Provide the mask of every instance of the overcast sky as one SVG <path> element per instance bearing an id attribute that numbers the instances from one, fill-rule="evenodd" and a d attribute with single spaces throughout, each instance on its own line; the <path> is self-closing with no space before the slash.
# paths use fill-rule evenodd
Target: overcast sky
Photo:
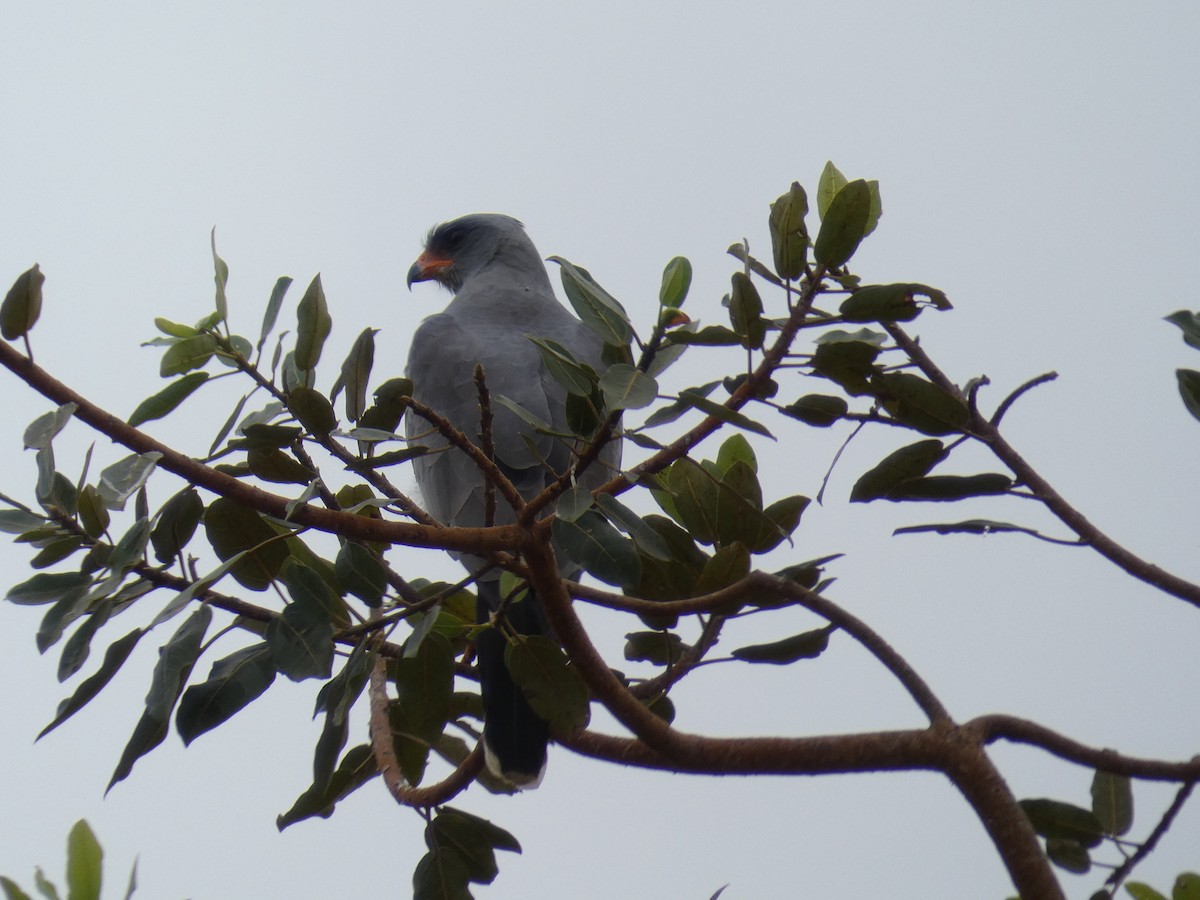
<path id="1" fill-rule="evenodd" d="M 853 263 L 867 281 L 919 280 L 946 290 L 957 308 L 913 323 L 928 350 L 958 382 L 986 373 L 989 404 L 1029 377 L 1056 369 L 1060 380 L 1027 396 L 1005 421 L 1015 445 L 1102 528 L 1171 571 L 1196 579 L 1200 428 L 1176 397 L 1174 368 L 1200 362 L 1161 317 L 1196 300 L 1198 13 L 1194 3 L 707 3 L 459 3 L 7 3 L 0 10 L 0 279 L 5 285 L 36 261 L 46 274 L 44 315 L 32 338 L 39 363 L 122 417 L 158 386 L 153 316 L 193 322 L 212 308 L 210 228 L 229 267 L 233 327 L 253 337 L 276 276 L 322 277 L 335 322 L 321 375 L 326 388 L 358 331 L 378 326 L 377 377 L 400 373 L 413 326 L 445 299 L 428 285 L 407 293 L 403 278 L 430 224 L 472 211 L 504 211 L 523 220 L 540 250 L 586 265 L 644 324 L 652 319 L 662 265 L 682 253 L 696 266 L 689 313 L 715 323 L 734 263 L 724 248 L 743 237 L 767 255 L 766 206 L 795 179 L 812 188 L 827 158 L 849 176 L 880 179 L 885 217 Z M 404 896 L 422 847 L 419 818 L 370 785 L 322 820 L 275 832 L 274 820 L 310 782 L 315 682 L 278 684 L 251 708 L 185 751 L 174 734 L 104 799 L 104 789 L 140 710 L 157 653 L 147 639 L 101 698 L 35 747 L 33 739 L 75 684 L 56 684 L 57 649 L 39 658 L 33 639 L 42 610 L 0 605 L 0 871 L 29 887 L 35 863 L 59 879 L 66 831 L 86 816 L 106 847 L 113 897 L 138 853 L 143 898 Z M 1026 500 L 946 507 L 847 505 L 854 478 L 905 439 L 889 432 L 860 438 L 843 457 L 822 507 L 807 512 L 795 546 L 769 563 L 845 551 L 831 596 L 878 628 L 930 682 L 958 719 L 990 711 L 1027 716 L 1092 744 L 1182 760 L 1200 751 L 1200 616 L 1087 553 L 1012 537 L 890 536 L 896 526 L 986 516 L 1065 533 Z M 941 777 L 899 776 L 743 780 L 649 774 L 590 762 L 556 748 L 544 787 L 511 800 L 473 790 L 455 802 L 515 832 L 525 854 L 502 854 L 500 878 L 480 898 L 707 897 L 727 882 L 726 900 L 782 896 L 1007 897 L 1008 880 L 974 815 Z M 715 734 L 809 734 L 920 725 L 916 711 L 855 645 L 840 638 L 819 662 L 766 671 L 705 668 L 677 693 L 681 728 Z M 814 433 L 795 423 L 758 445 L 770 496 L 815 492 L 844 431 Z M 50 407 L 11 376 L 0 375 L 0 489 L 31 501 L 35 460 L 20 448 L 23 425 Z M 995 748 L 1016 794 L 1087 802 L 1090 773 L 1021 749 Z M 1191 806 L 1139 876 L 1165 888 L 1180 869 L 1200 867 L 1200 807 Z M 233 401 L 217 389 L 151 432 L 201 455 Z M 793 612 L 729 628 L 725 648 L 810 627 Z M 76 472 L 92 436 L 74 423 L 56 445 L 61 468 Z M 1138 787 L 1136 835 L 1152 826 L 1172 792 Z M 630 621 L 587 617 L 614 666 Z M 27 577 L 27 549 L 0 541 L 5 587 Z M 397 551 L 398 566 L 452 577 L 453 565 Z M 1088 897 L 1104 878 L 1062 876 L 1071 897 Z M 712 368 L 692 361 L 667 388 L 704 381 Z M 974 451 L 955 471 L 996 468 Z M 124 454 L 100 439 L 97 463 Z M 793 396 L 820 388 L 799 380 L 783 388 Z"/>

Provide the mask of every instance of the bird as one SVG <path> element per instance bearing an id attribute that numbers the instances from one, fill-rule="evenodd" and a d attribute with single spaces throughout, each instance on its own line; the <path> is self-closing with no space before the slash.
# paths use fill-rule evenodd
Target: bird
<path id="1" fill-rule="evenodd" d="M 406 275 L 409 289 L 417 282 L 433 281 L 454 295 L 443 311 L 424 319 L 415 332 L 407 363 L 414 399 L 436 411 L 478 446 L 482 415 L 474 375 L 477 364 L 483 368 L 493 419 L 491 431 L 495 463 L 525 499 L 531 499 L 570 468 L 577 448 L 531 424 L 496 398 L 505 398 L 557 432 L 568 432 L 565 388 L 550 375 L 532 338 L 553 339 L 581 362 L 602 373 L 602 338 L 564 307 L 555 295 L 543 260 L 517 218 L 482 212 L 439 224 L 430 230 L 421 253 Z M 483 743 L 488 769 L 522 790 L 537 787 L 545 773 L 549 737 L 547 723 L 534 711 L 508 671 L 504 657 L 507 638 L 498 626 L 480 630 L 474 642 L 483 703 Z M 406 436 L 434 451 L 414 458 L 415 480 L 427 512 L 448 526 L 485 526 L 485 480 L 477 465 L 411 410 L 406 413 Z M 468 571 L 477 574 L 477 623 L 488 624 L 501 607 L 500 570 L 469 554 L 455 554 Z M 506 627 L 521 635 L 553 635 L 541 605 L 531 590 L 505 610 Z M 619 462 L 619 444 L 612 442 L 593 466 L 581 473 L 578 484 L 593 488 L 604 481 Z M 497 492 L 493 524 L 507 524 L 516 520 L 512 509 Z M 576 577 L 580 570 L 557 555 L 565 577 Z"/>

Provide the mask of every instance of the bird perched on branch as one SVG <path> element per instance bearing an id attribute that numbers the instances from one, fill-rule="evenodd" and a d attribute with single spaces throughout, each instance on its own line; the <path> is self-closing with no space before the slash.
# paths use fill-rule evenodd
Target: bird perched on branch
<path id="1" fill-rule="evenodd" d="M 434 227 L 427 238 L 424 250 L 408 272 L 408 282 L 436 281 L 455 295 L 443 311 L 424 320 L 414 335 L 406 370 L 414 385 L 414 398 L 438 413 L 475 444 L 480 446 L 481 408 L 474 368 L 482 366 L 493 419 L 491 433 L 495 463 L 525 499 L 531 499 L 571 466 L 576 452 L 563 438 L 543 433 L 498 399 L 503 397 L 558 432 L 570 432 L 565 411 L 566 391 L 548 372 L 531 337 L 555 340 L 578 360 L 601 372 L 602 341 L 556 299 L 541 257 L 519 221 L 500 214 L 472 214 Z M 484 572 L 477 582 L 477 621 L 493 625 L 479 634 L 476 647 L 484 711 L 484 744 L 489 768 L 517 786 L 536 787 L 545 771 L 548 725 L 533 710 L 505 667 L 506 631 L 520 635 L 549 634 L 545 613 L 531 591 L 496 617 L 502 605 L 499 587 L 500 571 L 476 556 L 456 555 L 470 572 Z M 428 512 L 448 526 L 477 527 L 486 525 L 486 481 L 478 465 L 459 448 L 442 449 L 450 443 L 410 410 L 406 422 L 407 435 L 436 451 L 414 459 L 415 476 Z M 581 485 L 594 487 L 607 479 L 620 456 L 615 441 L 580 479 Z M 495 491 L 494 525 L 516 520 L 511 506 Z M 562 574 L 572 578 L 578 572 L 567 563 Z"/>

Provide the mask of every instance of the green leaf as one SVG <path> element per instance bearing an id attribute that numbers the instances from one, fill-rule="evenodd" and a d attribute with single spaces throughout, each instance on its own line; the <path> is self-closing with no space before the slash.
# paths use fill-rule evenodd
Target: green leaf
<path id="1" fill-rule="evenodd" d="M 1077 874 L 1086 874 L 1091 868 L 1091 860 L 1087 849 L 1077 841 L 1060 838 L 1051 838 L 1046 841 L 1046 853 L 1051 862 L 1064 870 Z"/>
<path id="2" fill-rule="evenodd" d="M 539 351 L 543 364 L 551 376 L 571 394 L 585 397 L 590 396 L 598 381 L 598 376 L 591 367 L 576 360 L 571 352 L 562 345 L 552 340 L 526 335 Z"/>
<path id="3" fill-rule="evenodd" d="M 515 682 L 522 690 L 534 711 L 546 721 L 552 729 L 572 732 L 585 728 L 590 718 L 589 693 L 583 679 L 554 640 L 540 635 L 520 637 L 505 647 L 505 661 Z"/>
<path id="4" fill-rule="evenodd" d="M 211 358 L 217 347 L 216 337 L 207 333 L 203 333 L 173 342 L 166 350 L 160 363 L 160 375 L 164 378 L 183 374 L 192 370 L 202 368 Z"/>
<path id="5" fill-rule="evenodd" d="M 356 339 L 342 366 L 339 380 L 333 391 L 333 397 L 336 398 L 339 388 L 344 387 L 346 391 L 345 408 L 348 421 L 357 422 L 367 408 L 367 390 L 374 359 L 375 344 L 374 337 L 379 329 L 365 328 Z"/>
<path id="6" fill-rule="evenodd" d="M 1107 834 L 1117 836 L 1125 835 L 1132 826 L 1133 816 L 1133 800 L 1130 777 L 1096 770 L 1091 786 L 1092 810 L 1103 826 Z"/>
<path id="7" fill-rule="evenodd" d="M 698 345 L 707 346 L 731 346 L 740 344 L 742 340 L 738 333 L 727 327 L 719 325 L 710 325 L 696 331 L 686 330 L 677 330 L 668 334 L 666 340 L 668 344 Z"/>
<path id="8" fill-rule="evenodd" d="M 519 851 L 519 846 L 511 835 L 486 820 L 452 808 L 443 808 L 433 820 L 427 832 L 426 838 L 430 847 L 436 850 L 455 853 L 464 861 L 468 881 L 487 885 L 493 882 L 498 873 L 494 850 L 498 848 Z"/>
<path id="9" fill-rule="evenodd" d="M 810 241 L 805 221 L 808 210 L 808 197 L 799 182 L 793 182 L 789 191 L 781 196 L 771 204 L 769 222 L 775 271 L 781 279 L 794 280 L 803 274 L 807 259 L 807 252 Z"/>
<path id="10" fill-rule="evenodd" d="M 638 662 L 645 662 L 658 666 L 666 666 L 676 663 L 689 647 L 683 643 L 678 634 L 669 631 L 627 632 L 624 648 L 624 658 L 629 661 Z"/>
<path id="11" fill-rule="evenodd" d="M 1165 317 L 1165 320 L 1174 324 L 1181 329 L 1185 343 L 1194 348 L 1200 349 L 1200 314 L 1181 309 Z"/>
<path id="12" fill-rule="evenodd" d="M 0 510 L 0 533 L 20 535 L 45 524 L 46 519 L 26 509 Z"/>
<path id="13" fill-rule="evenodd" d="M 627 315 L 620 303 L 595 282 L 587 271 L 578 267 L 561 257 L 553 256 L 548 260 L 559 264 L 564 292 L 581 321 L 599 335 L 605 343 L 613 346 L 624 347 L 629 344 L 633 331 Z"/>
<path id="14" fill-rule="evenodd" d="M 970 421 L 970 413 L 965 403 L 941 388 L 917 375 L 896 372 L 876 375 L 872 378 L 871 383 L 884 407 L 896 419 L 924 433 L 937 436 L 960 433 L 966 429 Z"/>
<path id="15" fill-rule="evenodd" d="M 302 370 L 314 370 L 319 361 L 324 343 L 331 331 L 332 321 L 327 306 L 320 275 L 314 277 L 297 307 L 297 340 L 294 359 L 296 367 Z"/>
<path id="16" fill-rule="evenodd" d="M 866 502 L 887 497 L 890 491 L 903 482 L 926 475 L 939 462 L 946 457 L 945 450 L 941 440 L 927 439 L 901 448 L 888 455 L 881 462 L 858 479 L 850 495 L 851 502 Z"/>
<path id="17" fill-rule="evenodd" d="M 739 412 L 734 411 L 699 394 L 690 388 L 679 395 L 679 400 L 728 424 L 763 435 L 774 440 L 773 436 L 766 427 Z"/>
<path id="18" fill-rule="evenodd" d="M 1165 896 L 1157 891 L 1147 884 L 1139 882 L 1127 882 L 1124 887 L 1128 893 L 1137 900 L 1168 900 Z"/>
<path id="19" fill-rule="evenodd" d="M 45 279 L 37 263 L 17 278 L 0 305 L 0 335 L 6 340 L 12 341 L 27 335 L 39 319 L 42 303 L 42 287 Z"/>
<path id="20" fill-rule="evenodd" d="M 51 446 L 52 440 L 68 423 L 77 409 L 77 405 L 73 403 L 67 403 L 60 406 L 55 410 L 44 414 L 33 421 L 25 430 L 23 437 L 23 445 L 25 449 L 33 449 L 40 450 Z"/>
<path id="21" fill-rule="evenodd" d="M 932 305 L 939 309 L 948 310 L 952 307 L 945 294 L 939 290 L 919 283 L 898 283 L 882 285 L 870 285 L 859 287 L 840 305 L 839 313 L 847 322 L 900 322 L 914 320 L 925 305 Z M 916 296 L 929 296 L 929 303 L 917 303 Z"/>
<path id="22" fill-rule="evenodd" d="M 734 272 L 731 278 L 731 291 L 729 305 L 729 317 L 734 331 L 739 337 L 742 346 L 751 349 L 761 349 L 766 334 L 766 321 L 762 318 L 763 308 L 762 301 L 754 284 L 744 272 Z"/>
<path id="23" fill-rule="evenodd" d="M 1092 812 L 1067 803 L 1050 799 L 1023 799 L 1018 803 L 1029 819 L 1036 833 L 1047 838 L 1057 838 L 1075 841 L 1088 848 L 1098 846 L 1103 836 L 1103 826 Z"/>
<path id="24" fill-rule="evenodd" d="M 209 379 L 206 372 L 193 372 L 178 379 L 154 395 L 141 402 L 128 419 L 128 424 L 133 427 L 137 427 L 146 422 L 164 417 L 175 409 L 202 384 Z"/>
<path id="25" fill-rule="evenodd" d="M 259 338 L 256 348 L 260 353 L 267 338 L 275 326 L 285 295 L 292 283 L 293 279 L 287 276 L 282 276 L 275 283 L 265 311 Z"/>
<path id="26" fill-rule="evenodd" d="M 593 504 L 593 499 L 591 491 L 580 485 L 576 485 L 560 495 L 555 505 L 555 513 L 558 517 L 571 522 L 577 521 L 582 515 L 590 509 Z"/>
<path id="27" fill-rule="evenodd" d="M 144 632 L 140 628 L 134 630 L 110 645 L 98 670 L 92 675 L 83 681 L 72 695 L 60 703 L 53 720 L 36 736 L 39 739 L 53 730 L 82 708 L 104 688 L 129 656 Z"/>
<path id="28" fill-rule="evenodd" d="M 751 535 L 748 545 L 750 551 L 756 555 L 768 552 L 790 537 L 798 525 L 804 511 L 811 502 L 810 498 L 800 495 L 792 495 L 779 500 L 764 508 L 762 518 L 757 519 L 758 525 L 757 532 Z"/>
<path id="29" fill-rule="evenodd" d="M 1172 900 L 1200 900 L 1200 874 L 1185 872 L 1177 876 L 1173 886 L 1172 895 Z"/>
<path id="30" fill-rule="evenodd" d="M 379 607 L 387 587 L 387 575 L 383 566 L 373 553 L 362 545 L 352 541 L 346 541 L 341 548 L 335 561 L 335 575 L 339 584 L 344 591 L 358 597 L 371 607 Z"/>
<path id="31" fill-rule="evenodd" d="M 846 178 L 831 161 L 827 161 L 818 180 L 817 195 L 817 206 L 819 218 L 824 218 L 834 198 L 848 182 Z"/>
<path id="32" fill-rule="evenodd" d="M 245 587 L 259 591 L 265 590 L 278 575 L 289 554 L 288 547 L 278 539 L 278 533 L 254 510 L 228 498 L 215 499 L 207 509 L 204 518 L 208 540 L 219 558 L 226 562 L 239 553 L 246 553 L 230 568 L 234 578 Z"/>
<path id="33" fill-rule="evenodd" d="M 1187 410 L 1200 421 L 1200 371 L 1180 368 L 1176 370 L 1179 392 Z"/>
<path id="34" fill-rule="evenodd" d="M 847 414 L 849 407 L 845 399 L 837 396 L 816 394 L 809 394 L 803 396 L 787 407 L 782 411 L 787 415 L 813 427 L 829 427 Z"/>
<path id="35" fill-rule="evenodd" d="M 771 643 L 752 645 L 733 650 L 731 654 L 734 658 L 749 662 L 785 665 L 803 659 L 814 659 L 827 649 L 829 637 L 835 627 L 831 625 L 808 631 Z"/>
<path id="36" fill-rule="evenodd" d="M 349 750 L 326 785 L 315 785 L 300 796 L 289 811 L 277 817 L 276 824 L 280 831 L 293 824 L 313 816 L 328 818 L 333 812 L 336 803 L 376 776 L 378 772 L 371 746 L 363 744 Z"/>
<path id="37" fill-rule="evenodd" d="M 671 560 L 671 551 L 665 540 L 639 516 L 610 495 L 601 493 L 595 499 L 599 510 L 608 520 L 630 536 L 641 553 L 653 559 L 667 561 Z"/>
<path id="38" fill-rule="evenodd" d="M 742 541 L 734 541 L 723 546 L 707 561 L 692 589 L 693 594 L 701 595 L 725 588 L 744 578 L 750 572 L 750 551 Z"/>
<path id="39" fill-rule="evenodd" d="M 661 306 L 673 309 L 677 309 L 682 306 L 686 298 L 692 279 L 692 266 L 687 258 L 679 256 L 669 261 L 664 269 L 659 299 Z"/>
<path id="40" fill-rule="evenodd" d="M 135 762 L 163 741 L 167 733 L 170 716 L 199 654 L 203 638 L 212 617 L 211 608 L 201 605 L 160 649 L 143 713 L 120 759 L 106 791 L 129 775 Z"/>
<path id="41" fill-rule="evenodd" d="M 740 432 L 727 437 L 718 450 L 717 466 L 721 475 L 727 473 L 735 462 L 744 462 L 752 472 L 757 472 L 758 466 L 755 454 L 748 440 Z"/>
<path id="42" fill-rule="evenodd" d="M 189 486 L 169 499 L 161 509 L 150 535 L 150 540 L 159 562 L 166 563 L 172 562 L 192 538 L 204 512 L 203 502 L 197 490 L 193 487 Z"/>
<path id="43" fill-rule="evenodd" d="M 91 575 L 79 572 L 41 573 L 9 589 L 5 597 L 6 601 L 19 605 L 43 605 L 58 601 L 63 597 L 83 590 L 91 584 Z"/>
<path id="44" fill-rule="evenodd" d="M 218 726 L 258 697 L 273 683 L 276 673 L 271 651 L 267 644 L 259 643 L 242 649 L 214 663 L 206 682 L 188 688 L 180 700 L 176 718 L 176 727 L 186 746 L 200 735 Z"/>
<path id="45" fill-rule="evenodd" d="M 627 364 L 617 364 L 610 367 L 599 380 L 599 385 L 607 410 L 611 411 L 643 408 L 651 404 L 657 396 L 658 386 L 656 381 L 635 367 Z"/>
<path id="46" fill-rule="evenodd" d="M 454 685 L 455 655 L 451 642 L 444 636 L 432 630 L 422 638 L 411 655 L 407 651 L 395 664 L 395 680 L 399 698 L 398 703 L 407 726 L 427 751 L 442 733 L 449 716 Z"/>
<path id="47" fill-rule="evenodd" d="M 163 455 L 158 450 L 141 454 L 131 455 L 107 467 L 101 472 L 97 487 L 99 495 L 105 506 L 111 510 L 123 510 L 126 500 L 144 485 Z"/>
<path id="48" fill-rule="evenodd" d="M 296 682 L 311 678 L 330 678 L 334 654 L 334 629 L 330 609 L 319 593 L 311 590 L 312 585 L 307 578 L 297 583 L 298 570 L 313 572 L 314 581 L 324 584 L 312 569 L 296 564 L 288 568 L 288 589 L 293 601 L 266 626 L 265 638 L 274 668 L 291 680 Z M 323 590 L 332 597 L 326 586 Z"/>
<path id="49" fill-rule="evenodd" d="M 288 409 L 304 427 L 317 436 L 326 435 L 337 427 L 337 418 L 332 406 L 327 398 L 312 388 L 297 386 L 292 388 L 288 395 Z"/>
<path id="50" fill-rule="evenodd" d="M 0 876 L 0 889 L 3 889 L 6 900 L 32 900 L 29 895 L 22 890 L 17 884 L 7 877 Z"/>
<path id="51" fill-rule="evenodd" d="M 557 545 L 566 557 L 603 582 L 620 587 L 631 587 L 637 583 L 640 573 L 640 561 L 634 545 L 624 537 L 599 513 L 590 510 L 573 522 L 556 517 L 552 524 L 552 534 Z"/>
<path id="52" fill-rule="evenodd" d="M 85 820 L 78 820 L 68 834 L 66 873 L 68 900 L 99 900 L 102 881 L 102 868 L 103 852 L 97 839 Z"/>
<path id="53" fill-rule="evenodd" d="M 247 453 L 246 462 L 251 474 L 267 482 L 283 484 L 296 484 L 307 485 L 317 474 L 283 451 L 271 448 L 252 448 Z"/>
<path id="54" fill-rule="evenodd" d="M 413 900 L 471 900 L 472 896 L 468 888 L 469 878 L 467 863 L 460 854 L 449 848 L 437 848 L 431 850 L 418 862 L 413 875 Z"/>
<path id="55" fill-rule="evenodd" d="M 834 197 L 825 213 L 814 247 L 814 255 L 817 262 L 828 268 L 839 267 L 849 260 L 866 234 L 872 206 L 871 190 L 866 181 L 860 179 L 846 184 Z"/>
<path id="56" fill-rule="evenodd" d="M 983 473 L 970 476 L 936 476 L 908 479 L 890 487 L 884 496 L 875 499 L 884 499 L 895 502 L 904 501 L 923 501 L 950 502 L 972 497 L 1006 494 L 1014 484 L 1012 477 L 999 473 Z"/>
<path id="57" fill-rule="evenodd" d="M 226 293 L 229 271 L 227 265 L 217 253 L 215 242 L 215 225 L 210 233 L 210 238 L 214 268 L 215 294 L 215 304 L 218 321 L 226 321 L 228 317 Z"/>

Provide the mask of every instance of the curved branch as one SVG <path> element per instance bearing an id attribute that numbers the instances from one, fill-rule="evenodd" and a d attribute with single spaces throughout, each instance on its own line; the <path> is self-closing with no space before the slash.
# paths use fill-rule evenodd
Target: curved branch
<path id="1" fill-rule="evenodd" d="M 978 717 L 963 725 L 964 730 L 974 732 L 982 743 L 987 744 L 1001 739 L 1038 747 L 1062 759 L 1092 768 L 1143 780 L 1182 782 L 1200 780 L 1200 755 L 1182 763 L 1127 756 L 1112 750 L 1090 747 L 1034 722 L 1005 714 L 990 714 Z"/>
<path id="2" fill-rule="evenodd" d="M 388 711 L 386 663 L 382 658 L 377 658 L 372 669 L 369 686 L 370 702 L 370 732 L 372 751 L 385 784 L 395 800 L 402 805 L 421 808 L 443 804 L 467 788 L 482 769 L 485 760 L 482 748 L 478 745 L 449 776 L 439 783 L 423 788 L 409 786 L 403 777 L 394 749 Z"/>
<path id="3" fill-rule="evenodd" d="M 1030 488 L 1052 513 L 1102 556 L 1135 578 L 1200 608 L 1200 585 L 1174 575 L 1134 554 L 1103 532 L 1067 501 L 1007 442 L 995 426 L 977 413 L 973 416 L 972 432 L 992 449 L 994 454 L 1011 469 L 1018 479 Z M 885 323 L 884 327 L 930 380 L 954 396 L 962 398 L 961 392 L 910 336 L 894 323 Z"/>

